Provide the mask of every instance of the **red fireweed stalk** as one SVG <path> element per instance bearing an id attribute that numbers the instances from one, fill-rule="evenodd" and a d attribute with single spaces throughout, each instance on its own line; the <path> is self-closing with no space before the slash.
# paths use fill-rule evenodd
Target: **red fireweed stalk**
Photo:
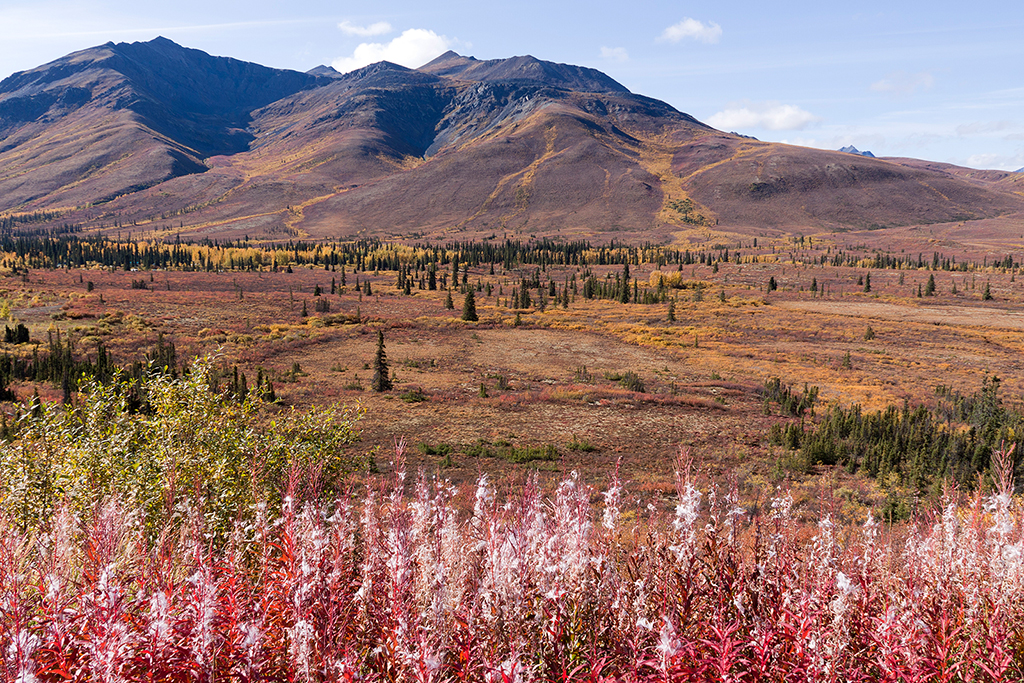
<path id="1" fill-rule="evenodd" d="M 775 491 L 763 518 L 741 506 L 735 488 L 701 490 L 681 465 L 677 501 L 630 507 L 615 474 L 604 497 L 571 474 L 546 498 L 535 476 L 516 489 L 498 492 L 484 477 L 467 496 L 473 511 L 459 512 L 458 492 L 450 483 L 421 476 L 410 488 L 400 465 L 391 479 L 368 481 L 361 501 L 344 494 L 329 505 L 319 496 L 295 497 L 286 489 L 281 508 L 256 503 L 225 536 L 208 534 L 201 503 L 178 496 L 179 517 L 161 530 L 139 525 L 140 511 L 113 498 L 83 514 L 84 522 L 61 512 L 46 532 L 28 539 L 10 520 L 0 520 L 0 670 L 9 681 L 424 681 L 733 681 L 737 683 L 873 681 L 1005 681 L 1022 679 L 1024 618 L 1021 509 L 1001 473 L 995 491 L 981 491 L 964 505 L 949 490 L 938 509 L 907 524 L 885 528 L 872 518 L 859 528 L 842 525 L 827 505 L 812 525 L 800 519 L 815 512 L 799 506 L 785 489 Z"/>

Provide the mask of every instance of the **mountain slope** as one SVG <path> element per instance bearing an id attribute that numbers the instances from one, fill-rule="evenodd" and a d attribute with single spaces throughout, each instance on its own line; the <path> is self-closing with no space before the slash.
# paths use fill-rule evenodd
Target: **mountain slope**
<path id="1" fill-rule="evenodd" d="M 577 235 L 607 232 L 664 235 L 700 215 L 705 223 L 740 229 L 871 228 L 1024 214 L 1019 175 L 978 171 L 906 159 L 882 159 L 763 142 L 717 131 L 662 102 L 635 94 L 599 71 L 524 57 L 483 61 L 449 52 L 416 70 L 382 62 L 343 75 L 324 66 L 303 74 L 208 55 L 159 38 L 147 43 L 109 44 L 81 52 L 0 81 L 0 211 L 71 207 L 60 220 L 92 225 L 118 220 L 155 228 L 180 227 L 191 233 L 318 236 L 512 233 Z M 685 198 L 694 204 L 689 214 L 677 209 Z"/>
<path id="2" fill-rule="evenodd" d="M 0 83 L 0 194 L 9 207 L 46 197 L 48 204 L 97 202 L 159 183 L 169 178 L 206 170 L 204 157 L 246 150 L 253 136 L 246 130 L 253 109 L 320 82 L 320 78 L 207 55 L 161 38 L 145 43 L 109 44 L 72 54 L 49 64 L 11 76 Z"/>
<path id="3" fill-rule="evenodd" d="M 718 220 L 731 224 L 762 225 L 784 228 L 795 225 L 835 228 L 872 228 L 923 223 L 938 223 L 984 218 L 1022 210 L 1021 198 L 1007 193 L 997 185 L 998 177 L 978 172 L 973 181 L 911 160 L 878 159 L 749 140 L 720 135 L 679 146 L 673 158 L 673 172 L 683 177 L 690 196 L 700 204 L 713 207 Z"/>

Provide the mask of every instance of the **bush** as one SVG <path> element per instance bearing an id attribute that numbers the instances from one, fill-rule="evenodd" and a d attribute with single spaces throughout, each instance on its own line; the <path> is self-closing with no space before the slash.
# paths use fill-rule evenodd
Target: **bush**
<path id="1" fill-rule="evenodd" d="M 593 452 L 597 450 L 597 448 L 587 440 L 578 440 L 574 434 L 571 441 L 566 446 L 566 448 L 572 451 L 585 452 Z"/>
<path id="2" fill-rule="evenodd" d="M 421 389 L 411 389 L 400 394 L 401 400 L 407 403 L 421 403 L 429 400 L 426 394 L 425 395 Z"/>
<path id="3" fill-rule="evenodd" d="M 447 443 L 441 443 L 435 446 L 431 446 L 429 443 L 422 442 L 417 444 L 417 448 L 422 454 L 432 456 L 444 456 L 448 455 L 453 451 L 453 447 Z"/>
<path id="4" fill-rule="evenodd" d="M 85 514 L 113 496 L 129 502 L 139 510 L 144 526 L 151 531 L 201 512 L 214 536 L 222 539 L 239 519 L 251 518 L 257 505 L 279 504 L 280 493 L 289 478 L 305 478 L 316 485 L 305 490 L 333 497 L 344 475 L 362 466 L 361 459 L 344 451 L 358 437 L 354 427 L 360 413 L 335 406 L 277 413 L 268 423 L 262 418 L 259 392 L 253 392 L 240 404 L 227 394 L 210 392 L 211 361 L 195 361 L 188 375 L 177 379 L 158 373 L 145 377 L 146 412 L 139 412 L 133 403 L 136 381 L 120 380 L 104 385 L 94 381 L 82 385 L 83 399 L 76 408 L 57 404 L 24 410 L 11 426 L 13 438 L 0 444 L 0 511 L 25 531 L 47 528 L 57 507 L 65 500 L 76 514 Z"/>
<path id="5" fill-rule="evenodd" d="M 639 375 L 631 371 L 628 371 L 623 374 L 619 380 L 621 386 L 630 391 L 641 393 L 645 393 L 645 384 Z"/>

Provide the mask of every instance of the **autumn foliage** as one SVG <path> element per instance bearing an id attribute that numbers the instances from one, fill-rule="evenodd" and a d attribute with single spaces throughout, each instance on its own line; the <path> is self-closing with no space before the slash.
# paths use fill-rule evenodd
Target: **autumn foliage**
<path id="1" fill-rule="evenodd" d="M 221 542 L 209 534 L 201 505 L 154 537 L 133 501 L 112 495 L 83 513 L 60 505 L 48 527 L 27 535 L 8 519 L 0 520 L 0 646 L 5 680 L 176 681 L 555 681 L 967 681 L 1019 680 L 1024 673 L 1024 521 L 1005 470 L 996 489 L 960 505 L 953 491 L 933 515 L 892 531 L 871 518 L 861 528 L 842 528 L 824 510 L 815 526 L 799 523 L 788 492 L 780 488 L 760 512 L 741 504 L 734 493 L 713 488 L 701 492 L 683 469 L 672 505 L 632 503 L 616 474 L 600 494 L 572 473 L 547 497 L 533 480 L 502 495 L 484 476 L 473 491 L 459 491 L 442 479 L 406 481 L 400 444 L 396 472 L 326 504 L 291 480 L 279 508 L 261 504 Z"/>

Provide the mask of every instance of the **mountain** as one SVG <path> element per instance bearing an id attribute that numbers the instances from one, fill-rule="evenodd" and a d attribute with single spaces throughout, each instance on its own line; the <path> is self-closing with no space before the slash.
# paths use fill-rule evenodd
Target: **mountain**
<path id="1" fill-rule="evenodd" d="M 482 61 L 449 51 L 416 70 L 383 61 L 345 74 L 323 65 L 302 74 L 209 55 L 160 38 L 146 43 L 107 43 L 0 81 L 0 212 L 58 211 L 61 222 L 171 228 L 190 234 L 321 237 L 496 234 L 665 236 L 695 221 L 743 230 L 819 227 L 834 229 L 944 222 L 1024 213 L 1024 199 L 1006 175 L 911 160 L 883 159 L 770 143 L 714 129 L 660 101 L 637 95 L 599 71 L 526 57 Z"/>
<path id="2" fill-rule="evenodd" d="M 872 152 L 868 151 L 862 151 L 858 150 L 855 146 L 849 145 L 851 146 L 846 146 L 839 149 L 840 152 L 858 155 L 871 158 L 875 158 L 875 156 Z"/>
<path id="3" fill-rule="evenodd" d="M 41 67 L 16 74 L 0 82 L 0 192 L 4 208 L 37 204 L 48 206 L 99 202 L 157 184 L 173 177 L 206 171 L 205 158 L 220 154 L 233 154 L 247 150 L 254 137 L 247 130 L 252 110 L 322 82 L 318 77 L 264 67 L 232 59 L 212 57 L 200 51 L 183 48 L 168 40 L 159 38 L 146 43 L 104 45 L 78 52 Z"/>

